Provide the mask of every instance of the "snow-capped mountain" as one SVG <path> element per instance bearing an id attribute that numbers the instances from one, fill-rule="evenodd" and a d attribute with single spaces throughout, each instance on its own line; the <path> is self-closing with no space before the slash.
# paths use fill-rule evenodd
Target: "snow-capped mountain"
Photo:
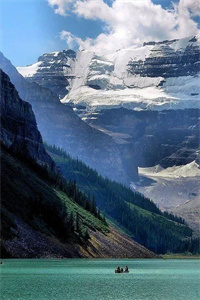
<path id="1" fill-rule="evenodd" d="M 122 106 L 127 108 L 139 110 L 146 109 L 160 110 L 174 108 L 196 108 L 200 106 L 200 42 L 195 36 L 182 39 L 169 41 L 144 43 L 143 47 L 137 48 L 133 47 L 119 50 L 113 54 L 105 56 L 98 56 L 94 53 L 87 51 L 80 51 L 76 53 L 70 50 L 65 50 L 61 52 L 55 52 L 41 56 L 36 64 L 26 67 L 19 67 L 18 71 L 25 77 L 57 92 L 63 103 L 71 102 L 77 105 L 83 105 L 92 110 L 104 108 L 110 108 Z"/>
<path id="2" fill-rule="evenodd" d="M 43 86 L 52 90 L 52 91 L 60 96 L 60 98 L 64 97 L 68 92 L 69 89 L 72 84 L 71 80 L 75 77 L 72 74 L 75 62 L 76 57 L 76 53 L 71 50 L 65 50 L 61 52 L 54 52 L 40 56 L 38 59 L 38 62 L 32 65 L 25 67 L 18 68 L 18 71 L 25 77 L 29 79 L 29 81 L 33 81 Z"/>
<path id="3" fill-rule="evenodd" d="M 134 160 L 138 167 L 146 168 L 160 165 L 164 170 L 152 178 L 147 174 L 140 175 L 147 178 L 140 187 L 135 182 L 135 189 L 149 197 L 161 207 L 173 211 L 189 220 L 192 212 L 194 229 L 200 225 L 193 210 L 199 207 L 198 171 L 193 177 L 188 176 L 189 169 L 199 171 L 196 166 L 200 164 L 199 139 L 200 87 L 200 42 L 195 36 L 178 40 L 146 43 L 140 48 L 131 47 L 127 49 L 122 49 L 112 54 L 105 56 L 99 56 L 88 51 L 73 52 L 69 50 L 42 55 L 36 64 L 18 69 L 20 73 L 30 81 L 34 81 L 41 85 L 50 89 L 57 94 L 63 103 L 71 103 L 75 105 L 75 110 L 89 126 L 111 137 L 122 151 L 123 156 L 130 166 L 130 172 L 133 167 L 130 161 Z M 197 206 L 192 204 L 194 196 L 198 200 Z M 111 150 L 110 157 L 114 156 L 115 151 Z M 186 208 L 184 203 L 189 203 Z M 100 152 L 104 152 L 103 146 Z"/>
<path id="4" fill-rule="evenodd" d="M 72 156 L 81 160 L 96 170 L 104 176 L 128 184 L 130 181 L 138 178 L 137 171 L 137 167 L 134 156 L 129 146 L 121 148 L 115 142 L 112 138 L 103 132 L 93 128 L 80 119 L 69 105 L 63 105 L 59 100 L 58 96 L 49 90 L 33 82 L 31 83 L 27 81 L 24 77 L 20 75 L 8 59 L 7 60 L 0 51 L 0 66 L 5 73 L 8 74 L 12 82 L 19 93 L 20 97 L 30 103 L 33 108 L 38 126 L 44 140 L 49 144 L 58 146 L 64 149 Z"/>
<path id="5" fill-rule="evenodd" d="M 147 197 L 151 199 L 163 210 L 167 210 L 184 218 L 191 228 L 195 231 L 195 235 L 199 236 L 199 221 L 200 199 L 200 188 L 199 184 L 200 176 L 200 166 L 197 162 L 193 161 L 192 162 L 183 166 L 177 166 L 169 167 L 165 169 L 159 165 L 153 167 L 147 168 L 139 168 L 139 173 L 141 177 L 140 182 L 136 183 L 132 183 L 131 187 L 135 190 L 143 194 Z"/>
<path id="6" fill-rule="evenodd" d="M 192 161 L 192 162 L 186 165 L 182 166 L 177 166 L 169 167 L 165 169 L 163 168 L 159 165 L 153 166 L 155 167 L 145 168 L 140 168 L 140 172 L 141 176 L 142 174 L 147 175 L 153 177 L 153 176 L 157 177 L 157 176 L 161 177 L 170 178 L 192 177 L 196 177 L 199 176 L 200 178 L 200 168 L 199 164 L 195 161 Z"/>

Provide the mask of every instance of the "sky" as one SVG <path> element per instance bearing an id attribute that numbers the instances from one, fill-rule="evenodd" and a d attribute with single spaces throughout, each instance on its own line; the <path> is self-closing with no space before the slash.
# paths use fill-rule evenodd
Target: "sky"
<path id="1" fill-rule="evenodd" d="M 44 53 L 66 49 L 71 49 L 78 50 L 87 49 L 101 55 L 112 53 L 119 49 L 142 45 L 144 41 L 156 41 L 170 39 L 180 38 L 193 35 L 200 35 L 200 0 L 90 0 L 0 0 L 0 49 L 9 60 L 16 66 L 23 66 L 31 64 L 37 61 L 38 57 Z"/>

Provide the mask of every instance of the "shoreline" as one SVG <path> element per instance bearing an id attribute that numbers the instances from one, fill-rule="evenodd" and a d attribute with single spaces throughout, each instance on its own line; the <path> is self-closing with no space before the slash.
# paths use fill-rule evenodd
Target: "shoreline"
<path id="1" fill-rule="evenodd" d="M 166 259 L 200 259 L 200 255 L 196 254 L 198 255 L 186 254 L 175 254 L 171 253 L 173 254 L 165 254 L 160 257 L 165 260 Z"/>

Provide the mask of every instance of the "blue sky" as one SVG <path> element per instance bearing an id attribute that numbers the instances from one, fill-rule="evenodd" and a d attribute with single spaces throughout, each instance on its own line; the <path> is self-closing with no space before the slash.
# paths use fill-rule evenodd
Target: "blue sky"
<path id="1" fill-rule="evenodd" d="M 0 31 L 1 43 L 0 41 L 1 50 L 12 62 L 15 66 L 30 64 L 36 61 L 39 56 L 44 53 L 47 52 L 62 50 L 66 48 L 66 43 L 59 38 L 59 32 L 64 29 L 70 31 L 84 38 L 86 34 L 94 38 L 101 30 L 101 22 L 93 22 L 95 21 L 81 19 L 74 15 L 69 15 L 68 19 L 58 15 L 56 15 L 45 0 L 38 0 L 34 1 L 30 0 L 20 1 L 4 0 L 1 3 L 1 26 Z"/>
<path id="2" fill-rule="evenodd" d="M 0 49 L 6 57 L 10 59 L 15 66 L 23 66 L 36 62 L 39 56 L 47 52 L 62 50 L 71 46 L 75 49 L 79 47 L 90 47 L 98 50 L 107 47 L 108 51 L 114 49 L 121 46 L 118 40 L 122 40 L 122 46 L 129 46 L 130 42 L 125 39 L 121 39 L 119 33 L 120 23 L 119 19 L 114 19 L 115 11 L 112 0 L 103 0 L 110 6 L 105 6 L 102 0 L 98 0 L 102 5 L 102 11 L 105 10 L 105 13 L 98 15 L 98 8 L 90 6 L 86 6 L 86 10 L 81 6 L 75 11 L 74 7 L 69 7 L 66 11 L 66 16 L 54 12 L 57 6 L 50 6 L 51 2 L 56 3 L 56 0 L 1 0 L 0 9 Z M 144 39 L 148 39 L 152 38 L 161 39 L 163 29 L 163 40 L 167 34 L 171 37 L 171 28 L 169 35 L 162 24 L 160 31 L 160 36 L 154 27 L 149 28 L 149 33 L 146 28 L 141 32 L 137 33 Z M 153 4 L 162 5 L 162 11 L 154 6 L 155 11 L 158 11 L 158 16 L 172 7 L 171 0 L 151 0 Z M 130 32 L 130 34 L 133 44 L 139 42 L 135 33 Z M 120 27 L 126 31 L 130 30 L 127 22 Z M 110 19 L 106 16 L 106 10 L 112 8 Z M 141 12 L 148 15 L 148 10 L 140 8 Z M 102 40 L 109 40 L 105 46 L 102 44 Z M 91 3 L 97 0 L 86 0 L 85 2 Z M 199 16 L 195 14 L 196 21 L 199 21 Z M 135 21 L 139 23 L 138 28 L 142 28 L 139 20 Z M 127 11 L 123 3 L 124 12 L 126 13 Z M 137 1 L 151 1 L 149 0 L 134 0 Z M 114 0 L 122 4 L 121 0 Z M 108 44 L 110 39 L 112 46 Z M 63 32 L 62 39 L 60 32 Z M 60 0 L 64 2 L 70 0 Z M 83 0 L 77 0 L 78 3 Z M 116 47 L 114 45 L 116 40 Z M 91 9 L 90 13 L 87 12 Z"/>

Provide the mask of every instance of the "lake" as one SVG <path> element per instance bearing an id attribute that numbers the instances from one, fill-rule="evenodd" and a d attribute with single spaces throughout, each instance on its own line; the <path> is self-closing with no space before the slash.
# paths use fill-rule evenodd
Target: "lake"
<path id="1" fill-rule="evenodd" d="M 200 300 L 200 260 L 193 259 L 175 260 L 150 259 L 148 260 L 115 260 L 103 259 L 99 260 L 93 259 L 64 259 L 60 260 L 52 259 L 6 259 L 0 268 L 1 280 L 1 299 L 6 300 L 107 300 L 135 300 Z M 114 270 L 119 264 L 123 268 L 126 264 L 129 268 L 131 273 L 115 274 Z"/>

